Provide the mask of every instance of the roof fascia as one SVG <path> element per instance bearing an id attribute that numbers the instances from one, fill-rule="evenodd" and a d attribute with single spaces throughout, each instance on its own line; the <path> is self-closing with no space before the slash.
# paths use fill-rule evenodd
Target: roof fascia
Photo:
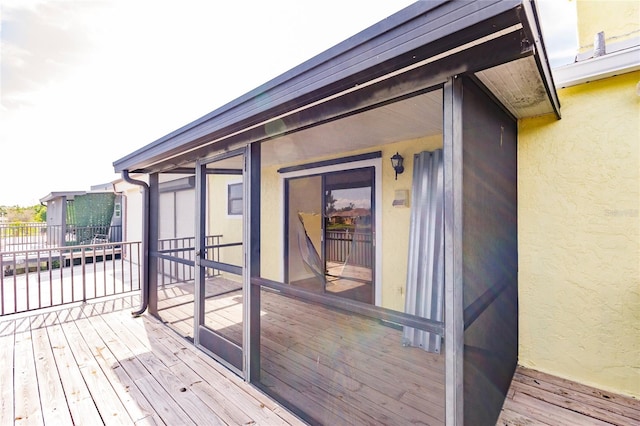
<path id="1" fill-rule="evenodd" d="M 210 135 L 202 139 L 199 147 L 187 153 L 178 151 L 172 156 L 167 154 L 166 160 L 155 164 L 151 168 L 135 170 L 141 173 L 164 172 L 182 164 L 187 164 L 210 154 L 212 144 L 216 145 L 218 149 L 229 148 L 241 143 L 254 143 L 293 133 L 343 118 L 407 98 L 422 94 L 442 87 L 447 78 L 452 75 L 470 74 L 486 68 L 533 55 L 533 49 L 521 50 L 522 35 L 520 29 L 484 42 L 473 49 L 465 49 L 432 62 L 428 62 L 409 70 L 401 70 L 396 74 L 361 88 L 307 108 L 302 109 L 280 116 L 271 118 L 267 121 L 234 134 L 223 134 L 219 139 L 209 140 Z M 264 126 L 277 121 L 280 129 L 267 135 L 264 130 Z"/>
<path id="2" fill-rule="evenodd" d="M 76 196 L 86 195 L 88 193 L 85 191 L 62 191 L 58 192 L 52 192 L 47 195 L 39 200 L 41 203 L 47 202 L 53 200 L 57 198 L 66 197 L 71 200 Z"/>
<path id="3" fill-rule="evenodd" d="M 524 0 L 522 9 L 523 17 L 523 28 L 529 39 L 529 43 L 532 43 L 535 48 L 535 61 L 553 109 L 557 118 L 561 119 L 560 108 L 560 104 L 552 75 L 551 69 L 544 44 L 537 8 L 535 0 Z"/>

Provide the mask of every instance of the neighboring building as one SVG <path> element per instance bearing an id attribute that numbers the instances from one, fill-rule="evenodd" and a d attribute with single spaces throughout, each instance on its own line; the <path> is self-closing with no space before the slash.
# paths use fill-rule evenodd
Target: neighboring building
<path id="1" fill-rule="evenodd" d="M 47 206 L 47 244 L 51 246 L 70 244 L 90 244 L 97 241 L 101 242 L 112 241 L 122 241 L 122 201 L 120 195 L 108 190 L 101 190 L 88 191 L 66 191 L 53 192 L 40 199 L 40 203 Z"/>
<path id="2" fill-rule="evenodd" d="M 577 2 L 581 52 L 576 63 L 553 71 L 549 68 L 535 4 L 527 1 L 433 1 L 416 3 L 225 106 L 114 162 L 115 170 L 145 182 L 115 182 L 126 201 L 127 232 L 142 237 L 149 226 L 148 310 L 202 349 L 312 423 L 365 419 L 381 406 L 407 421 L 483 424 L 495 423 L 516 363 L 613 392 L 640 397 L 640 153 L 640 42 L 639 2 Z M 329 194 L 344 203 L 367 197 L 366 221 L 371 237 L 363 252 L 371 258 L 355 263 L 330 264 L 326 224 L 339 219 L 322 220 Z M 180 264 L 194 268 L 196 281 L 172 300 L 158 277 Z M 604 30 L 607 53 L 590 59 L 594 34 Z M 319 336 L 334 355 L 331 372 L 321 370 L 327 352 L 309 342 Z M 404 158 L 405 172 L 396 177 L 389 158 L 398 151 Z M 342 390 L 363 396 L 360 404 L 338 396 Z M 366 358 L 370 377 L 350 363 Z M 287 325 L 277 333 L 271 331 L 278 317 Z M 298 319 L 315 318 L 300 329 Z M 186 250 L 198 255 L 186 259 Z"/>

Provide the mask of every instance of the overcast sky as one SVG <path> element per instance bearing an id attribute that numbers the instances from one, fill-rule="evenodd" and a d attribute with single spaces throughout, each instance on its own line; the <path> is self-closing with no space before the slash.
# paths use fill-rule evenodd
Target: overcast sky
<path id="1" fill-rule="evenodd" d="M 50 192 L 88 190 L 90 186 L 105 183 L 120 178 L 113 171 L 112 162 L 211 111 L 410 4 L 413 0 L 225 0 L 0 0 L 1 11 L 0 140 L 0 205 L 33 205 Z M 572 62 L 576 52 L 574 2 L 567 0 L 542 0 L 540 5 L 545 41 L 554 66 Z"/>

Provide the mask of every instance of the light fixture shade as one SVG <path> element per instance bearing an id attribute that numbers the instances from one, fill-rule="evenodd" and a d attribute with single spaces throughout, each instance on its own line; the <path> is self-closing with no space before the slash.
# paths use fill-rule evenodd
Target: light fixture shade
<path id="1" fill-rule="evenodd" d="M 402 174 L 404 170 L 403 163 L 403 158 L 397 151 L 391 158 L 391 162 L 392 166 L 395 171 L 395 177 L 397 181 L 397 176 L 398 174 Z"/>

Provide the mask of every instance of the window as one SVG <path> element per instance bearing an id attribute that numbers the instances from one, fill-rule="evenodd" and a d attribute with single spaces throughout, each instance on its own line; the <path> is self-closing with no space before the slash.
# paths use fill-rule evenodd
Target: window
<path id="1" fill-rule="evenodd" d="M 228 198 L 227 211 L 228 215 L 243 215 L 243 187 L 242 183 L 228 184 Z"/>

